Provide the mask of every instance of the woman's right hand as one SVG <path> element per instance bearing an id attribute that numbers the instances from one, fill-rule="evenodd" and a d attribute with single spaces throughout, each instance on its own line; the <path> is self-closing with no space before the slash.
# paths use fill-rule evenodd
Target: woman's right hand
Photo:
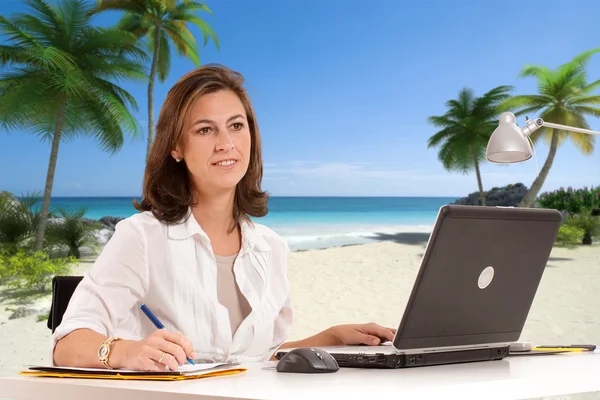
<path id="1" fill-rule="evenodd" d="M 113 349 L 110 357 L 109 362 L 113 368 L 118 368 L 145 371 L 164 371 L 167 366 L 171 371 L 176 369 L 187 362 L 187 358 L 193 359 L 195 356 L 192 343 L 183 334 L 162 329 L 158 329 L 144 339 L 139 341 L 120 340 L 113 343 Z"/>

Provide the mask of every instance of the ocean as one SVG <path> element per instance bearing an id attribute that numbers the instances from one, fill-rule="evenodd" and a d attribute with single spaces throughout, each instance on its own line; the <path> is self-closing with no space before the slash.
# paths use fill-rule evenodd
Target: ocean
<path id="1" fill-rule="evenodd" d="M 273 197 L 268 201 L 269 211 L 266 217 L 252 219 L 269 227 L 289 241 L 292 250 L 316 248 L 365 243 L 375 241 L 382 236 L 405 232 L 430 232 L 440 207 L 455 201 L 455 197 Z M 138 212 L 132 205 L 133 197 L 53 197 L 51 201 L 51 207 L 73 208 L 86 207 L 85 217 L 91 219 L 99 219 L 104 216 L 128 217 Z"/>

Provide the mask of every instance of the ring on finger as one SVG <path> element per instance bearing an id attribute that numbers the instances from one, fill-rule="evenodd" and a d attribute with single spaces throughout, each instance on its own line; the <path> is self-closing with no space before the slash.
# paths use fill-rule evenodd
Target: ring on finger
<path id="1" fill-rule="evenodd" d="M 165 352 L 163 351 L 159 359 L 158 360 L 159 363 L 161 363 L 165 355 Z"/>

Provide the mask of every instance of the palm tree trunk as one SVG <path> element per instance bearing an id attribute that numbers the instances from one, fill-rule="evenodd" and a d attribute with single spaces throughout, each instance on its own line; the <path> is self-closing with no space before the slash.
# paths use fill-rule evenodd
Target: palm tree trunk
<path id="1" fill-rule="evenodd" d="M 34 251 L 41 251 L 43 247 L 46 226 L 50 203 L 50 201 L 53 185 L 59 147 L 64 120 L 66 107 L 66 99 L 64 98 L 60 100 L 57 116 L 55 130 L 53 136 L 47 176 L 45 185 L 44 194 L 37 230 Z"/>
<path id="2" fill-rule="evenodd" d="M 153 92 L 160 48 L 160 36 L 161 30 L 159 26 L 155 27 L 154 49 L 148 87 L 148 127 L 147 150 L 146 161 L 148 159 L 153 141 L 155 136 L 154 113 L 154 109 Z"/>
<path id="3" fill-rule="evenodd" d="M 75 244 L 69 246 L 69 251 L 68 256 L 71 256 L 77 258 L 75 259 L 80 259 L 81 257 L 80 250 L 79 252 L 79 247 Z"/>
<path id="4" fill-rule="evenodd" d="M 479 163 L 478 158 L 475 152 L 473 152 L 473 158 L 476 174 L 478 185 L 480 196 L 480 202 L 481 206 L 485 206 L 486 205 L 485 194 L 482 183 L 481 175 L 479 167 Z"/>
<path id="5" fill-rule="evenodd" d="M 551 142 L 548 156 L 538 176 L 534 181 L 531 186 L 529 190 L 519 204 L 518 207 L 530 207 L 535 201 L 539 192 L 543 185 L 551 167 L 557 151 L 558 145 L 559 132 L 557 130 L 553 130 L 552 133 Z"/>

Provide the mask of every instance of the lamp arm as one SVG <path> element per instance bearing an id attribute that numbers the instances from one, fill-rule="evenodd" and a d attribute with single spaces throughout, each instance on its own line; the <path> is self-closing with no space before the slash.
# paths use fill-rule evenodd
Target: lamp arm
<path id="1" fill-rule="evenodd" d="M 592 135 L 600 136 L 600 132 L 590 130 L 581 128 L 572 127 L 564 125 L 552 123 L 550 123 L 543 121 L 543 125 L 548 127 L 562 130 L 575 132 L 587 134 Z"/>
<path id="2" fill-rule="evenodd" d="M 553 123 L 546 122 L 541 118 L 537 118 L 534 120 L 527 120 L 527 126 L 523 127 L 522 130 L 523 133 L 528 136 L 535 131 L 543 126 L 556 129 L 587 134 L 591 135 L 600 136 L 600 132 L 598 132 L 586 129 L 573 127 L 565 125 Z"/>

